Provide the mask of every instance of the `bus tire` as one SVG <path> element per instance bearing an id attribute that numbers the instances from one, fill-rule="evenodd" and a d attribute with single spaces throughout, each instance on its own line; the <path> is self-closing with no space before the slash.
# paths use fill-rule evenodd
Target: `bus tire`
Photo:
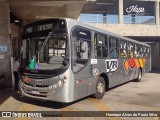
<path id="1" fill-rule="evenodd" d="M 103 77 L 99 77 L 98 81 L 97 79 L 96 89 L 96 93 L 94 94 L 93 95 L 94 98 L 98 99 L 102 99 L 105 93 L 106 87 L 105 81 Z"/>
<path id="2" fill-rule="evenodd" d="M 134 81 L 136 82 L 140 82 L 142 78 L 142 73 L 141 69 L 138 69 L 138 78 Z"/>

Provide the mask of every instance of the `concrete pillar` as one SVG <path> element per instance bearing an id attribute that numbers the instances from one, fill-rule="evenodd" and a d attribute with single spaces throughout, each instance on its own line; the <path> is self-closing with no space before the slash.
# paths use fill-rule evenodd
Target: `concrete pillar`
<path id="1" fill-rule="evenodd" d="M 123 0 L 119 0 L 119 24 L 123 24 Z"/>
<path id="2" fill-rule="evenodd" d="M 156 20 L 156 24 L 159 25 L 159 15 L 160 17 L 159 13 L 160 15 L 159 9 L 160 11 L 159 6 L 159 1 L 155 1 L 155 5 L 156 3 L 155 7 L 156 11 L 155 9 L 156 13 L 155 12 Z"/>
<path id="3" fill-rule="evenodd" d="M 10 26 L 10 22 L 9 7 L 7 3 L 0 3 L 0 75 L 4 75 L 5 85 L 7 87 L 11 87 L 12 85 L 11 68 L 11 55 L 10 50 L 11 52 L 11 46 L 9 34 L 11 33 Z"/>
<path id="4" fill-rule="evenodd" d="M 155 20 L 157 27 L 158 35 L 160 35 L 160 34 L 159 31 L 160 33 L 159 28 L 159 21 L 160 17 L 159 19 L 160 15 L 158 14 L 160 14 L 159 9 L 160 11 L 159 4 L 159 0 L 157 1 L 155 1 L 155 15 L 156 19 L 155 17 L 156 20 Z"/>
<path id="5" fill-rule="evenodd" d="M 136 15 L 132 15 L 132 21 L 131 19 L 133 25 L 134 24 L 136 23 Z"/>
<path id="6" fill-rule="evenodd" d="M 107 14 L 105 12 L 103 15 L 103 23 L 106 24 L 107 24 Z"/>

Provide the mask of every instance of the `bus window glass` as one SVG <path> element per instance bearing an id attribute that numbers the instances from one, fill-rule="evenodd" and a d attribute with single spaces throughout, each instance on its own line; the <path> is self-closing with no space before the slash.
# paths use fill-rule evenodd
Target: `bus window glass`
<path id="1" fill-rule="evenodd" d="M 58 61 L 60 62 L 61 64 L 63 61 L 63 56 L 65 56 L 66 41 L 67 40 L 59 40 L 52 37 L 53 38 L 49 39 L 49 54 L 48 52 L 49 56 L 48 54 L 49 58 L 49 63 L 53 64 L 54 63 Z M 55 61 L 56 59 L 57 61 Z"/>
<path id="2" fill-rule="evenodd" d="M 143 47 L 141 46 L 139 46 L 139 57 L 142 58 L 144 57 Z"/>
<path id="3" fill-rule="evenodd" d="M 143 54 L 144 56 L 142 57 L 147 58 L 147 47 L 144 46 L 143 49 Z"/>
<path id="4" fill-rule="evenodd" d="M 140 58 L 140 45 L 137 45 L 137 58 Z"/>
<path id="5" fill-rule="evenodd" d="M 108 37 L 105 37 L 105 45 L 102 49 L 103 57 L 108 57 Z"/>
<path id="6" fill-rule="evenodd" d="M 114 58 L 112 59 L 117 58 L 118 58 L 118 39 L 110 37 L 109 40 L 109 54 L 110 58 Z"/>
<path id="7" fill-rule="evenodd" d="M 129 58 L 133 58 L 134 52 L 133 45 L 134 44 L 129 42 L 128 45 L 128 56 Z"/>
<path id="8" fill-rule="evenodd" d="M 67 37 L 66 35 L 62 35 L 66 38 L 64 39 L 58 38 L 54 39 L 56 38 L 52 35 L 51 35 L 44 45 L 45 37 L 39 37 L 31 38 L 23 40 L 23 59 L 27 58 L 26 59 L 26 63 L 24 63 L 27 70 L 28 69 L 46 70 L 50 70 L 63 67 L 67 65 L 68 64 L 66 61 L 66 64 L 63 64 L 66 59 L 69 58 L 67 53 L 68 53 Z M 27 48 L 26 46 L 27 44 Z"/>
<path id="9" fill-rule="evenodd" d="M 73 71 L 76 72 L 77 72 L 83 68 L 88 61 L 90 57 L 91 53 L 91 35 L 90 31 L 85 30 L 81 28 L 75 28 L 73 31 L 72 52 L 72 59 Z"/>
<path id="10" fill-rule="evenodd" d="M 106 38 L 105 37 L 105 36 L 97 34 L 96 37 L 96 41 L 97 39 L 96 43 L 97 42 L 95 47 L 97 55 L 96 57 L 101 58 L 109 56 L 107 55 L 108 53 L 108 43 Z"/>
<path id="11" fill-rule="evenodd" d="M 150 48 L 147 48 L 147 58 L 150 58 Z"/>
<path id="12" fill-rule="evenodd" d="M 49 57 L 51 57 L 55 55 L 57 56 L 61 56 L 61 55 L 65 54 L 65 47 L 66 43 L 65 45 L 65 40 L 58 41 L 58 40 L 52 38 L 52 39 L 49 40 Z"/>
<path id="13" fill-rule="evenodd" d="M 144 47 L 144 57 L 146 58 L 150 58 L 150 48 L 148 47 Z"/>
<path id="14" fill-rule="evenodd" d="M 120 58 L 124 59 L 127 58 L 127 42 L 122 40 L 120 42 Z"/>
<path id="15" fill-rule="evenodd" d="M 134 58 L 138 58 L 139 56 L 138 47 L 136 43 L 134 46 L 134 53 L 133 54 Z"/>

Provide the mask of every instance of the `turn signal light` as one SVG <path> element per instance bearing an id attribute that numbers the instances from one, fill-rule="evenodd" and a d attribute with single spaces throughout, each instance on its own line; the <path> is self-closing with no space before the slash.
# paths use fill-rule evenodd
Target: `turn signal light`
<path id="1" fill-rule="evenodd" d="M 68 76 L 66 74 L 63 78 L 63 80 L 67 80 L 68 78 Z"/>

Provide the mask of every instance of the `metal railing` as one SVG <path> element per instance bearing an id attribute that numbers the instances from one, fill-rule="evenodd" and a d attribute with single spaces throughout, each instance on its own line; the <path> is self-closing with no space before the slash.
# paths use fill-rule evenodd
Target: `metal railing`
<path id="1" fill-rule="evenodd" d="M 124 16 L 124 24 L 155 24 L 156 22 L 155 21 L 155 17 L 154 16 L 148 17 L 150 16 L 146 17 L 148 16 L 140 16 L 134 17 L 128 16 Z"/>
<path id="2" fill-rule="evenodd" d="M 95 15 L 85 14 L 87 15 L 83 14 L 79 16 L 81 17 L 80 18 L 79 21 L 83 22 L 92 23 L 96 23 L 111 24 L 118 24 L 118 15 L 110 16 L 111 15 L 104 16 L 100 14 Z M 153 16 L 134 16 L 136 17 L 130 16 L 124 16 L 123 20 L 124 22 L 124 24 L 153 24 L 157 23 L 155 21 L 155 17 Z"/>
<path id="3" fill-rule="evenodd" d="M 98 15 L 80 15 L 80 17 L 79 21 L 83 22 L 94 23 L 102 23 L 106 24 L 109 23 L 114 24 L 118 24 L 118 16 L 112 16 L 106 15 L 108 16 L 104 16 L 100 14 Z"/>

